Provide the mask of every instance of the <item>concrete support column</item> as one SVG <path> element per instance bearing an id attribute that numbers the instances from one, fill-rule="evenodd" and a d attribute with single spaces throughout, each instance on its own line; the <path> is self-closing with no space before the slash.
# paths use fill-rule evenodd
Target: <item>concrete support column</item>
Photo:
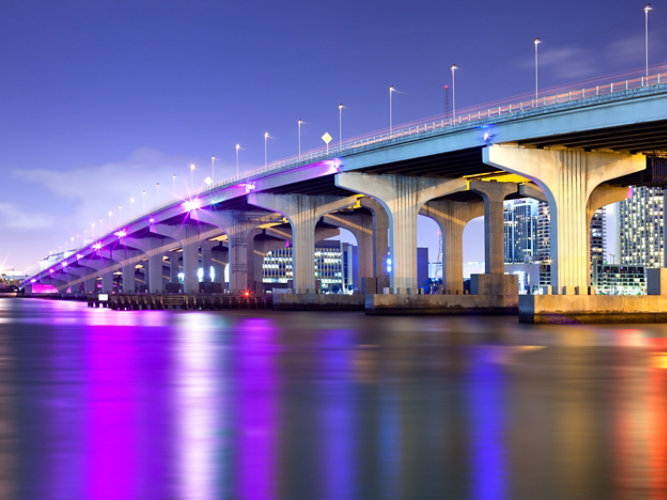
<path id="1" fill-rule="evenodd" d="M 492 145 L 483 149 L 484 162 L 495 167 L 531 178 L 542 190 L 548 199 L 551 215 L 550 239 L 551 249 L 551 275 L 553 288 L 559 292 L 574 293 L 576 288 L 585 289 L 589 282 L 588 232 L 586 210 L 592 191 L 599 185 L 614 178 L 646 169 L 646 161 L 643 155 L 586 152 L 574 150 L 550 150 L 528 149 L 515 146 Z"/>
<path id="2" fill-rule="evenodd" d="M 183 245 L 182 249 L 184 278 L 183 289 L 184 293 L 189 294 L 199 293 L 199 284 L 197 272 L 199 267 L 199 244 L 197 240 Z"/>
<path id="3" fill-rule="evenodd" d="M 149 255 L 148 262 L 148 288 L 150 293 L 161 293 L 164 291 L 163 278 L 163 262 L 161 253 L 156 253 Z"/>
<path id="4" fill-rule="evenodd" d="M 214 241 L 212 242 L 207 240 L 200 242 L 201 254 L 201 264 L 204 271 L 204 282 L 212 282 L 210 271 L 213 266 L 213 248 L 219 245 L 219 241 Z"/>
<path id="5" fill-rule="evenodd" d="M 468 202 L 447 200 L 432 200 L 423 207 L 420 214 L 433 219 L 440 227 L 442 242 L 442 274 L 443 292 L 447 294 L 463 294 L 463 234 L 465 227 L 470 220 L 484 214 L 484 204 L 481 200 Z"/>
<path id="6" fill-rule="evenodd" d="M 220 246 L 212 251 L 212 264 L 215 271 L 215 275 L 214 282 L 221 284 L 221 289 L 225 289 L 225 267 L 229 261 L 228 252 L 228 248 Z"/>
<path id="7" fill-rule="evenodd" d="M 128 264 L 124 263 L 121 268 L 122 272 L 123 290 L 124 293 L 135 293 L 136 289 L 136 264 L 133 262 Z"/>
<path id="8" fill-rule="evenodd" d="M 374 275 L 377 279 L 378 291 L 381 292 L 383 288 L 390 286 L 390 277 L 387 268 L 386 258 L 389 252 L 389 218 L 386 210 L 376 199 L 365 197 L 361 199 L 361 206 L 369 209 L 373 214 L 373 248 L 372 246 Z"/>
<path id="9" fill-rule="evenodd" d="M 485 274 L 504 274 L 504 226 L 503 203 L 506 196 L 517 192 L 517 185 L 513 183 L 473 181 L 469 184 L 471 190 L 481 195 L 484 203 L 485 254 Z"/>
<path id="10" fill-rule="evenodd" d="M 102 273 L 101 278 L 102 276 L 102 292 L 105 293 L 112 293 L 113 289 L 113 271 L 110 271 Z"/>
<path id="11" fill-rule="evenodd" d="M 349 230 L 356 237 L 358 248 L 359 284 L 362 278 L 374 277 L 374 259 L 373 250 L 374 246 L 373 235 L 373 216 L 365 213 L 354 213 L 348 214 L 342 213 L 326 215 L 323 220 L 326 223 Z"/>
<path id="12" fill-rule="evenodd" d="M 315 234 L 315 226 L 321 216 L 356 204 L 356 197 L 343 198 L 331 196 L 312 196 L 301 194 L 294 194 L 278 195 L 267 193 L 252 193 L 249 197 L 249 202 L 257 206 L 283 213 L 289 220 L 292 228 L 293 242 L 293 268 L 294 276 L 293 285 L 295 293 L 313 293 L 315 289 L 314 256 Z"/>
<path id="13" fill-rule="evenodd" d="M 462 179 L 446 179 L 392 175 L 376 175 L 346 172 L 336 175 L 336 184 L 341 187 L 372 196 L 384 206 L 389 216 L 390 248 L 392 265 L 391 280 L 391 288 L 402 293 L 417 290 L 417 234 L 416 227 L 419 210 L 428 201 L 466 188 L 466 182 Z"/>
<path id="14" fill-rule="evenodd" d="M 170 268 L 170 283 L 179 285 L 179 280 L 178 275 L 180 271 L 180 252 L 169 252 Z"/>
<path id="15" fill-rule="evenodd" d="M 97 293 L 97 279 L 98 278 L 94 277 L 93 278 L 89 278 L 84 280 L 85 292 L 88 294 L 92 294 Z"/>

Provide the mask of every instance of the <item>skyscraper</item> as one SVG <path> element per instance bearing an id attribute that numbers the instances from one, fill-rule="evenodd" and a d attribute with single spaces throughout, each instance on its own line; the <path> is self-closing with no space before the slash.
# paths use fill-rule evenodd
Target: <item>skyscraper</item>
<path id="1" fill-rule="evenodd" d="M 626 265 L 642 265 L 648 268 L 662 267 L 664 262 L 663 205 L 663 189 L 659 187 L 632 187 L 632 193 L 629 198 L 619 203 L 618 215 L 618 249 L 620 256 L 620 263 Z"/>

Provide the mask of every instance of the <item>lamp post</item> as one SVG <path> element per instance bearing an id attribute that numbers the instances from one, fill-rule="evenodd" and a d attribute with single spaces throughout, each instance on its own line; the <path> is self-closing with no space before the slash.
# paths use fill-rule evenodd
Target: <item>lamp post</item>
<path id="1" fill-rule="evenodd" d="M 538 47 L 541 42 L 540 38 L 536 38 L 534 39 L 535 61 L 535 100 L 537 103 L 538 97 Z"/>
<path id="2" fill-rule="evenodd" d="M 190 190 L 192 190 L 194 185 L 193 180 L 193 173 L 195 169 L 195 166 L 192 162 L 190 165 Z"/>
<path id="3" fill-rule="evenodd" d="M 396 90 L 394 86 L 390 84 L 389 91 L 389 133 L 390 137 L 392 135 L 393 127 L 392 105 L 392 95 Z"/>
<path id="4" fill-rule="evenodd" d="M 239 151 L 241 147 L 240 144 L 237 143 L 235 146 L 236 164 L 236 175 L 238 178 L 239 172 Z"/>
<path id="5" fill-rule="evenodd" d="M 112 227 L 112 217 L 113 213 L 112 211 L 108 211 L 108 217 L 109 231 L 111 231 Z"/>
<path id="6" fill-rule="evenodd" d="M 176 198 L 176 191 L 175 187 L 176 181 L 176 174 L 172 174 L 172 197 L 175 198 Z"/>
<path id="7" fill-rule="evenodd" d="M 159 189 L 160 185 L 158 181 L 156 184 L 156 206 L 159 206 Z"/>
<path id="8" fill-rule="evenodd" d="M 302 160 L 301 159 L 301 126 L 304 122 L 300 118 L 297 123 L 298 127 L 298 161 Z"/>
<path id="9" fill-rule="evenodd" d="M 648 13 L 653 9 L 650 3 L 646 3 L 644 7 L 645 21 L 645 76 L 648 77 L 648 20 Z"/>
<path id="10" fill-rule="evenodd" d="M 134 212 L 133 208 L 135 200 L 134 197 L 131 197 L 129 201 L 130 201 L 130 216 L 133 220 L 134 216 Z"/>
<path id="11" fill-rule="evenodd" d="M 264 133 L 264 137 L 265 161 L 265 171 L 268 167 L 268 140 L 270 136 L 268 131 Z"/>
<path id="12" fill-rule="evenodd" d="M 338 106 L 339 114 L 339 148 L 341 152 L 342 150 L 342 111 L 344 107 L 342 103 L 341 102 Z"/>
<path id="13" fill-rule="evenodd" d="M 450 68 L 451 69 L 452 81 L 452 124 L 453 126 L 455 120 L 456 114 L 455 93 L 455 71 L 459 68 L 455 65 L 457 64 L 452 64 Z"/>
<path id="14" fill-rule="evenodd" d="M 214 167 L 215 162 L 216 158 L 214 154 L 211 158 L 211 169 L 212 167 L 211 174 L 211 184 L 215 182 Z"/>

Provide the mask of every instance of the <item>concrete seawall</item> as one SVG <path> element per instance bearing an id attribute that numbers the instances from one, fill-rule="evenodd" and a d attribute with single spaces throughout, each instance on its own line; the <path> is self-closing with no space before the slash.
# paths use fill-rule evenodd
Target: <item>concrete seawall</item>
<path id="1" fill-rule="evenodd" d="M 367 294 L 365 300 L 365 309 L 367 314 L 399 315 L 404 314 L 463 315 L 483 314 L 494 315 L 516 315 L 518 310 L 518 295 L 387 295 Z"/>
<path id="2" fill-rule="evenodd" d="M 359 294 L 355 295 L 335 294 L 331 295 L 311 294 L 275 294 L 273 297 L 273 310 L 300 310 L 361 311 L 364 309 L 364 295 Z"/>
<path id="3" fill-rule="evenodd" d="M 624 296 L 582 295 L 524 295 L 519 297 L 519 321 L 526 323 L 576 323 L 667 322 L 667 296 Z"/>

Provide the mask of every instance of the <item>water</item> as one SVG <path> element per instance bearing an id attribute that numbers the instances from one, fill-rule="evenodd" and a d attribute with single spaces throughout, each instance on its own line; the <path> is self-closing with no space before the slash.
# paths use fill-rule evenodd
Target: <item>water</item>
<path id="1" fill-rule="evenodd" d="M 517 325 L 515 318 L 367 317 L 357 313 L 184 312 L 162 311 L 122 312 L 88 309 L 82 303 L 0 299 L 0 499 L 174 499 L 513 499 L 667 499 L 667 325 L 538 327 Z"/>

